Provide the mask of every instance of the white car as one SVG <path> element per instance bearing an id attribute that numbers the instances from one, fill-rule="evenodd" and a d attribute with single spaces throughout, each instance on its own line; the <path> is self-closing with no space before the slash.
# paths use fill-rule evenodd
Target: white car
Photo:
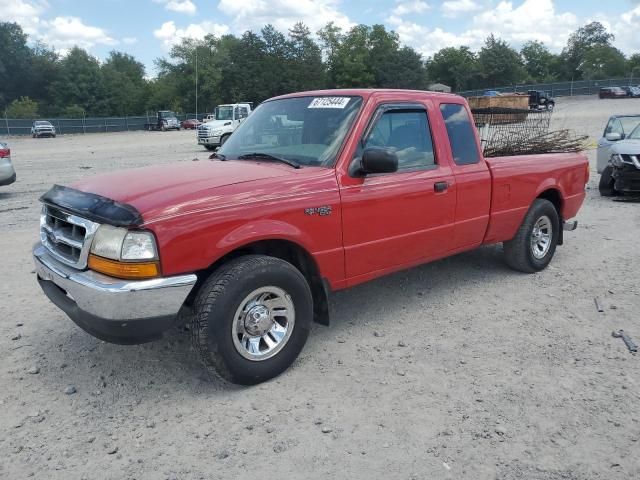
<path id="1" fill-rule="evenodd" d="M 597 172 L 601 175 L 608 165 L 611 155 L 611 147 L 617 142 L 626 138 L 636 126 L 640 124 L 640 114 L 636 115 L 617 115 L 611 116 L 604 130 L 602 138 L 598 141 L 597 148 Z"/>
<path id="2" fill-rule="evenodd" d="M 10 150 L 9 146 L 5 143 L 0 142 L 0 186 L 10 185 L 16 181 L 16 174 L 12 164 L 10 154 Z"/>

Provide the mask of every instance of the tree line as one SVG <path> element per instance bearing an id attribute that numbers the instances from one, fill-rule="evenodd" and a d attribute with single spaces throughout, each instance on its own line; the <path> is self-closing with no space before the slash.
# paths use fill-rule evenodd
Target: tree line
<path id="1" fill-rule="evenodd" d="M 28 37 L 17 23 L 0 23 L 0 110 L 14 118 L 105 116 L 137 115 L 160 109 L 169 109 L 181 112 L 194 112 L 196 103 L 195 76 L 198 69 L 198 107 L 200 111 L 211 111 L 216 104 L 240 101 L 260 102 L 272 96 L 302 90 L 357 87 L 426 89 L 430 83 L 445 83 L 456 91 L 494 87 L 512 84 L 621 77 L 640 77 L 640 54 L 633 54 L 628 58 L 612 44 L 614 37 L 598 22 L 590 23 L 573 32 L 561 53 L 555 55 L 542 42 L 530 41 L 517 50 L 503 40 L 491 34 L 477 53 L 467 47 L 447 47 L 425 60 L 414 48 L 402 45 L 397 34 L 381 25 L 357 25 L 345 32 L 330 22 L 314 35 L 304 23 L 298 23 L 285 34 L 268 25 L 258 32 L 248 31 L 241 35 L 207 36 L 202 40 L 184 39 L 173 47 L 167 56 L 156 59 L 157 77 L 147 78 L 144 65 L 129 54 L 113 50 L 103 62 L 76 46 L 63 55 L 41 42 L 30 45 Z"/>

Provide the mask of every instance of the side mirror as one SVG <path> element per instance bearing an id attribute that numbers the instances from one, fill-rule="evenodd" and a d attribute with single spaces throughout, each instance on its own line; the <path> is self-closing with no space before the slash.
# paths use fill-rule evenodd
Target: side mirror
<path id="1" fill-rule="evenodd" d="M 620 133 L 614 132 L 610 132 L 612 133 L 607 133 L 605 136 L 606 139 L 610 141 L 618 141 L 622 139 L 622 135 Z"/>
<path id="2" fill-rule="evenodd" d="M 381 173 L 392 173 L 398 171 L 398 158 L 395 152 L 386 148 L 369 148 L 365 149 L 359 162 L 355 162 L 356 166 L 356 171 L 352 172 L 357 175 L 363 175 Z"/>

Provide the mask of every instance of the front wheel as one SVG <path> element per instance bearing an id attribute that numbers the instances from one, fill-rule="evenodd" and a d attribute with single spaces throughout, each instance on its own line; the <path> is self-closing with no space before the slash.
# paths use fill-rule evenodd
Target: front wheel
<path id="1" fill-rule="evenodd" d="M 220 140 L 220 146 L 224 145 L 230 136 L 230 134 L 225 134 L 227 135 L 223 135 Z"/>
<path id="2" fill-rule="evenodd" d="M 513 269 L 527 273 L 534 273 L 547 267 L 554 255 L 558 241 L 560 224 L 559 215 L 554 205 L 546 199 L 536 199 L 527 213 L 522 223 L 513 239 L 503 243 L 506 263 Z"/>
<path id="3" fill-rule="evenodd" d="M 618 193 L 615 189 L 615 181 L 612 175 L 612 166 L 608 166 L 602 171 L 598 187 L 600 195 L 604 197 L 612 197 Z"/>
<path id="4" fill-rule="evenodd" d="M 247 255 L 230 261 L 212 273 L 199 290 L 194 303 L 194 314 L 191 318 L 191 332 L 193 345 L 199 353 L 204 364 L 209 371 L 231 382 L 244 385 L 257 384 L 279 375 L 293 363 L 304 346 L 310 330 L 313 313 L 313 302 L 310 288 L 304 276 L 292 264 L 280 259 L 262 255 Z"/>

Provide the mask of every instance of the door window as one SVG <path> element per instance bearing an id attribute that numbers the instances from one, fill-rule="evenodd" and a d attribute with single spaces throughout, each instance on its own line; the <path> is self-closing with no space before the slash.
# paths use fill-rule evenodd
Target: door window
<path id="1" fill-rule="evenodd" d="M 480 157 L 477 146 L 475 129 L 464 106 L 459 104 L 441 104 L 440 108 L 444 120 L 450 143 L 454 161 L 458 165 L 466 165 L 479 163 Z"/>
<path id="2" fill-rule="evenodd" d="M 612 133 L 617 133 L 621 135 L 621 137 L 623 136 L 624 132 L 621 123 L 618 119 L 611 119 L 607 125 L 607 126 L 605 130 L 605 135 Z"/>
<path id="3" fill-rule="evenodd" d="M 394 151 L 398 157 L 398 171 L 428 168 L 435 165 L 435 159 L 430 131 L 426 111 L 422 110 L 409 111 L 405 110 L 391 110 L 382 114 L 376 122 L 370 132 L 365 143 L 364 149 L 373 147 L 382 148 L 388 148 Z"/>

